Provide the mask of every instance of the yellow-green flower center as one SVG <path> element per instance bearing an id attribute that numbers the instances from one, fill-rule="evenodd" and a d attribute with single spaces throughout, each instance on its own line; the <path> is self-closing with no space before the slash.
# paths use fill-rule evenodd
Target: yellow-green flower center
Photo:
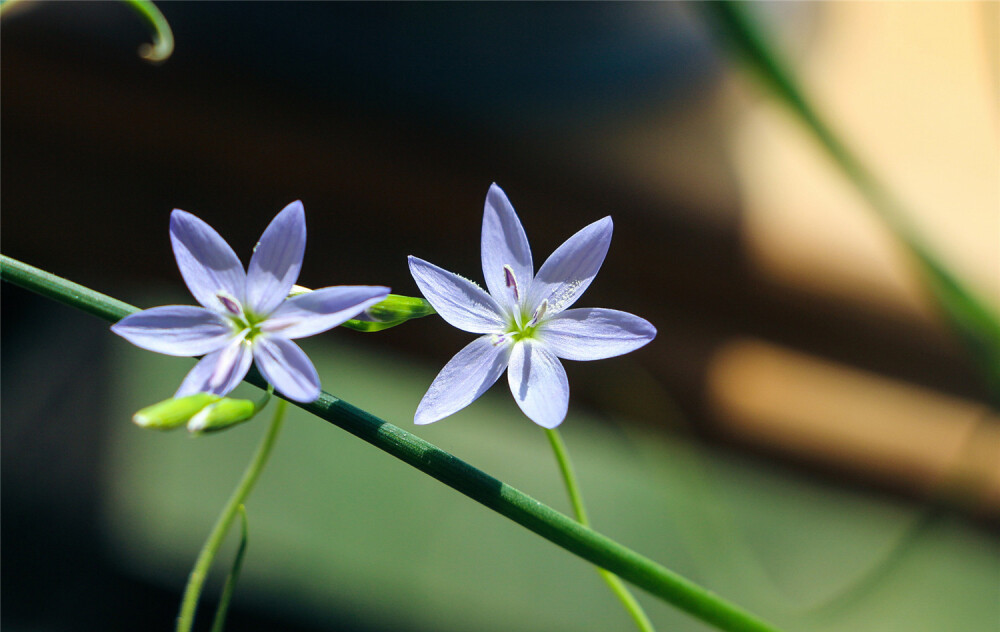
<path id="1" fill-rule="evenodd" d="M 520 317 L 512 317 L 508 327 L 508 333 L 515 342 L 521 340 L 535 337 L 537 331 L 548 308 L 548 301 L 543 299 L 542 303 L 538 306 L 530 316 L 524 311 L 520 312 Z"/>

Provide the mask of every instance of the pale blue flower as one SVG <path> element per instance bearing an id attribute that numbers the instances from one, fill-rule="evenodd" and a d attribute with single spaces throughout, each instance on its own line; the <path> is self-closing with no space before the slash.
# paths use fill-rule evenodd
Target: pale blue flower
<path id="1" fill-rule="evenodd" d="M 648 321 L 626 312 L 596 308 L 568 309 L 588 287 L 602 265 L 611 241 L 612 223 L 610 216 L 588 225 L 563 243 L 534 274 L 531 252 L 522 225 L 503 191 L 494 183 L 486 198 L 481 242 L 483 271 L 489 293 L 473 282 L 410 255 L 409 268 L 422 293 L 444 320 L 465 331 L 482 335 L 459 352 L 442 369 L 419 404 L 413 421 L 418 424 L 432 423 L 465 408 L 490 388 L 507 368 L 510 389 L 521 410 L 535 423 L 548 429 L 558 426 L 566 416 L 569 394 L 568 379 L 560 360 L 596 360 L 628 353 L 650 342 L 657 332 Z"/>
<path id="2" fill-rule="evenodd" d="M 329 287 L 287 298 L 300 272 L 306 241 L 305 215 L 301 202 L 295 201 L 280 212 L 267 227 L 256 246 L 247 273 L 231 247 L 209 225 L 190 213 L 174 209 L 170 221 L 170 234 L 175 257 L 187 287 L 202 307 L 173 305 L 151 308 L 129 316 L 112 326 L 112 331 L 141 348 L 173 356 L 204 356 L 187 375 L 174 397 L 182 397 L 200 392 L 226 395 L 242 381 L 254 360 L 263 376 L 285 397 L 300 402 L 312 402 L 320 395 L 320 382 L 314 366 L 304 352 L 291 340 L 317 334 L 335 327 L 388 296 L 389 288 L 378 286 L 347 286 Z"/>

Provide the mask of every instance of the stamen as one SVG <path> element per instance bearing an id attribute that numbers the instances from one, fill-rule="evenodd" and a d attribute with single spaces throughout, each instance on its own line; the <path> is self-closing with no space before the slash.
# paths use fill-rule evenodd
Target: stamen
<path id="1" fill-rule="evenodd" d="M 505 283 L 508 288 L 512 288 L 515 299 L 519 299 L 519 293 L 516 278 L 513 270 L 510 265 L 504 264 Z"/>
<path id="2" fill-rule="evenodd" d="M 546 312 L 548 307 L 548 303 L 547 299 L 543 299 L 541 303 L 536 309 L 531 319 L 528 324 L 529 327 L 532 327 L 538 324 L 538 323 L 543 317 Z"/>
<path id="3" fill-rule="evenodd" d="M 506 336 L 502 334 L 493 334 L 490 340 L 493 346 L 498 346 L 502 344 L 506 341 Z"/>
<path id="4" fill-rule="evenodd" d="M 225 308 L 228 311 L 234 315 L 240 315 L 242 312 L 239 302 L 229 294 L 220 292 L 216 296 Z"/>

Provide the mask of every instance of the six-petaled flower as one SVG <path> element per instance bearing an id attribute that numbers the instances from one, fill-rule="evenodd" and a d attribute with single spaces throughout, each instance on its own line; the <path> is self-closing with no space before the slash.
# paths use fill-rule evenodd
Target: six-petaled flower
<path id="1" fill-rule="evenodd" d="M 181 209 L 171 212 L 170 233 L 173 249 L 181 273 L 192 294 L 201 306 L 177 305 L 155 307 L 130 315 L 111 327 L 113 331 L 138 347 L 173 356 L 204 356 L 187 375 L 174 397 L 182 397 L 200 392 L 226 395 L 242 381 L 254 360 L 263 376 L 285 397 L 300 402 L 313 402 L 320 394 L 320 379 L 308 356 L 291 340 L 314 335 L 339 325 L 388 296 L 389 288 L 378 286 L 346 286 L 328 287 L 287 298 L 300 272 L 305 248 L 306 232 L 303 206 L 297 200 L 281 211 L 268 226 L 256 246 L 247 272 L 229 245 L 205 222 Z"/>
<path id="2" fill-rule="evenodd" d="M 446 321 L 457 328 L 482 335 L 459 352 L 442 369 L 419 404 L 413 421 L 424 425 L 441 419 L 466 407 L 487 391 L 507 368 L 510 389 L 521 410 L 538 425 L 548 428 L 558 427 L 567 414 L 569 391 L 567 377 L 560 360 L 596 360 L 624 354 L 643 346 L 654 338 L 657 330 L 646 320 L 625 312 L 596 308 L 568 309 L 588 287 L 602 265 L 611 241 L 612 221 L 608 216 L 583 228 L 555 250 L 535 275 L 529 245 L 520 221 L 502 190 L 494 184 L 487 194 L 481 238 L 482 266 L 488 292 L 466 279 L 410 255 L 409 269 L 425 298 Z"/>

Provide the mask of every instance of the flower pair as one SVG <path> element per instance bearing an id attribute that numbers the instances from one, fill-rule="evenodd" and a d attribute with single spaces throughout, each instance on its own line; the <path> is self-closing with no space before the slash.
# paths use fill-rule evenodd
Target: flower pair
<path id="1" fill-rule="evenodd" d="M 624 354 L 643 346 L 655 337 L 656 329 L 642 318 L 620 311 L 595 308 L 569 309 L 592 282 L 603 262 L 611 241 L 612 223 L 610 216 L 588 225 L 562 244 L 535 273 L 530 248 L 522 225 L 503 191 L 494 183 L 487 194 L 481 240 L 483 272 L 488 292 L 466 279 L 413 256 L 409 258 L 410 271 L 427 301 L 448 323 L 479 336 L 446 364 L 420 402 L 413 421 L 424 425 L 453 414 L 475 401 L 507 371 L 511 392 L 522 411 L 538 425 L 552 429 L 565 419 L 569 395 L 568 381 L 560 360 L 595 360 Z M 328 287 L 288 298 L 300 271 L 305 245 L 305 220 L 301 203 L 295 201 L 278 214 L 265 231 L 254 251 L 247 273 L 228 244 L 207 224 L 185 211 L 172 211 L 170 231 L 174 252 L 184 280 L 201 306 L 161 306 L 130 315 L 111 329 L 141 348 L 176 356 L 205 355 L 184 380 L 175 398 L 202 392 L 225 395 L 242 380 L 254 360 L 264 377 L 287 398 L 306 403 L 320 396 L 319 379 L 310 360 L 292 340 L 320 333 L 347 321 L 386 298 L 389 288 L 378 286 Z"/>

